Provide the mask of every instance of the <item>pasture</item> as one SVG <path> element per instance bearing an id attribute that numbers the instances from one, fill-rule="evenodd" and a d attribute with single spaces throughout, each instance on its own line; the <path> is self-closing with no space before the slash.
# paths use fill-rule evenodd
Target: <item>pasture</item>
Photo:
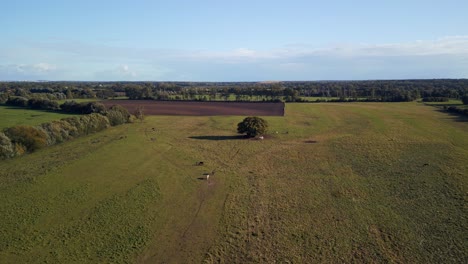
<path id="1" fill-rule="evenodd" d="M 0 105 L 0 129 L 2 129 L 18 125 L 37 125 L 51 121 L 72 116 L 73 115 L 55 112 L 22 108 Z"/>
<path id="2" fill-rule="evenodd" d="M 132 263 L 323 263 L 338 262 L 463 263 L 468 259 L 467 205 L 468 178 L 468 124 L 428 106 L 416 103 L 347 103 L 319 104 L 286 104 L 286 115 L 264 117 L 270 124 L 270 132 L 265 140 L 241 139 L 235 135 L 236 126 L 244 116 L 147 116 L 144 121 L 110 128 L 105 131 L 58 145 L 18 158 L 0 162 L 0 263 L 48 262 L 57 263 Z M 204 176 L 205 172 L 211 174 L 208 182 Z M 204 166 L 195 166 L 202 161 Z"/>

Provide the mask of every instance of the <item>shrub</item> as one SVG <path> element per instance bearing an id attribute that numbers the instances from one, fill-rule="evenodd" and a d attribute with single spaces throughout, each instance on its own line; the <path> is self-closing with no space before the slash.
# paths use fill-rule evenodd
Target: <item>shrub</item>
<path id="1" fill-rule="evenodd" d="M 67 101 L 60 105 L 60 109 L 64 112 L 71 113 L 76 113 L 77 111 L 77 107 L 78 103 L 74 101 Z"/>
<path id="2" fill-rule="evenodd" d="M 0 159 L 5 159 L 14 157 L 16 154 L 15 146 L 7 136 L 2 132 L 0 132 Z"/>
<path id="3" fill-rule="evenodd" d="M 71 125 L 70 126 L 74 128 L 74 129 L 69 131 L 71 136 L 74 137 L 80 136 L 81 135 L 85 135 L 86 131 L 86 127 L 84 123 L 82 122 L 80 117 L 72 117 L 63 119 L 62 120 L 66 122 Z"/>
<path id="4" fill-rule="evenodd" d="M 89 109 L 90 113 L 97 113 L 104 114 L 106 110 L 105 106 L 101 103 L 96 102 L 92 102 L 87 104 L 87 108 Z"/>
<path id="5" fill-rule="evenodd" d="M 28 100 L 27 98 L 18 96 L 18 97 L 9 98 L 6 102 L 7 105 L 15 106 L 20 107 L 27 107 L 28 105 Z"/>
<path id="6" fill-rule="evenodd" d="M 142 106 L 138 106 L 134 113 L 135 118 L 141 121 L 142 123 L 145 117 L 144 112 L 144 108 Z"/>
<path id="7" fill-rule="evenodd" d="M 95 113 L 93 114 L 86 115 L 80 117 L 78 123 L 79 127 L 80 135 L 85 135 L 101 131 L 109 127 L 110 125 L 109 119 L 107 117 L 100 114 Z"/>
<path id="8" fill-rule="evenodd" d="M 114 126 L 126 123 L 128 123 L 130 120 L 131 115 L 129 114 L 128 110 L 123 107 L 119 105 L 112 105 L 106 113 L 106 117 L 109 119 L 111 127 L 112 126 Z"/>
<path id="9" fill-rule="evenodd" d="M 78 103 L 74 101 L 66 101 L 66 102 L 61 105 L 60 104 L 60 109 L 65 112 L 70 113 L 83 114 L 100 113 L 104 113 L 105 111 L 105 107 L 103 104 L 96 102 L 82 103 Z"/>
<path id="10" fill-rule="evenodd" d="M 59 105 L 56 101 L 52 101 L 47 99 L 39 99 L 33 98 L 28 100 L 28 106 L 33 109 L 52 110 L 56 110 L 60 109 Z"/>
<path id="11" fill-rule="evenodd" d="M 109 127 L 110 127 L 110 123 L 109 119 L 105 116 L 100 114 L 94 113 L 86 116 L 89 117 L 89 121 L 87 127 L 87 131 L 89 133 L 87 134 L 101 131 Z"/>
<path id="12" fill-rule="evenodd" d="M 5 129 L 5 134 L 11 139 L 12 143 L 18 144 L 24 146 L 27 151 L 31 152 L 46 146 L 47 144 L 47 136 L 45 132 L 40 129 L 33 127 L 27 126 L 23 126 L 18 126 L 13 127 Z"/>
<path id="13" fill-rule="evenodd" d="M 78 129 L 72 124 L 70 124 L 67 120 L 63 119 L 62 120 L 54 121 L 47 123 L 41 124 L 40 127 L 47 135 L 47 145 L 52 145 L 66 141 L 80 135 L 77 132 Z"/>
<path id="14" fill-rule="evenodd" d="M 8 94 L 6 93 L 1 93 L 0 91 L 0 104 L 6 103 L 6 102 L 8 99 Z"/>
<path id="15" fill-rule="evenodd" d="M 61 122 L 61 133 L 68 133 L 68 137 L 72 138 L 100 131 L 105 129 L 111 125 L 107 117 L 100 114 L 95 113 L 78 117 L 72 117 L 60 120 Z"/>

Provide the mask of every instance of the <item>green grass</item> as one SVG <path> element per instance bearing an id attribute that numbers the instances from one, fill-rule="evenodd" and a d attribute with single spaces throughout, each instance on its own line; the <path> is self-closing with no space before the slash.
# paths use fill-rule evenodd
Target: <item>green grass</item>
<path id="1" fill-rule="evenodd" d="M 39 125 L 39 124 L 72 116 L 73 115 L 68 114 L 64 114 L 55 112 L 36 110 L 6 106 L 0 105 L 0 130 L 5 128 L 14 126 L 19 125 Z"/>
<path id="2" fill-rule="evenodd" d="M 274 263 L 398 262 L 417 263 L 464 262 L 468 257 L 467 209 L 468 173 L 468 124 L 428 106 L 416 103 L 386 103 L 286 104 L 286 117 L 267 117 L 271 133 L 264 141 L 231 139 L 237 124 L 244 117 L 147 117 L 145 121 L 117 127 L 18 158 L 0 162 L 0 263 L 48 262 L 57 263 L 135 262 L 144 263 Z M 215 170 L 209 181 L 197 179 Z M 198 161 L 204 161 L 205 166 L 193 166 Z M 212 135 L 212 140 L 198 138 Z"/>

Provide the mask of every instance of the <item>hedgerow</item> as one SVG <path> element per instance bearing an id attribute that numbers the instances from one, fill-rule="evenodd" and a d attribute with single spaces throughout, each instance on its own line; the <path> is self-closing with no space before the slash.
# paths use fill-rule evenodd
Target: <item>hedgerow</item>
<path id="1" fill-rule="evenodd" d="M 87 135 L 101 131 L 109 127 L 131 122 L 132 117 L 124 107 L 113 106 L 102 114 L 98 113 L 93 113 L 81 116 L 72 117 L 46 123 L 36 126 L 25 126 L 23 125 L 7 128 L 2 132 L 0 132 L 0 159 L 7 159 L 27 153 L 33 152 L 44 147 L 54 145 L 60 143 L 82 136 Z M 98 104 L 96 109 L 101 109 Z"/>

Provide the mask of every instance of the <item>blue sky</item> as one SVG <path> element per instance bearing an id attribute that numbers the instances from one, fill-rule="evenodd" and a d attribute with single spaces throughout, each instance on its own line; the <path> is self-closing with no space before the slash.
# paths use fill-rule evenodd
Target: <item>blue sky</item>
<path id="1" fill-rule="evenodd" d="M 299 1 L 295 0 L 283 1 L 244 0 L 230 1 L 137 1 L 95 1 L 28 1 L 16 0 L 0 2 L 0 80 L 90 80 L 215 81 L 314 80 L 386 79 L 421 78 L 468 78 L 468 1 L 421 1 L 417 0 L 369 1 L 365 0 L 343 1 Z"/>

